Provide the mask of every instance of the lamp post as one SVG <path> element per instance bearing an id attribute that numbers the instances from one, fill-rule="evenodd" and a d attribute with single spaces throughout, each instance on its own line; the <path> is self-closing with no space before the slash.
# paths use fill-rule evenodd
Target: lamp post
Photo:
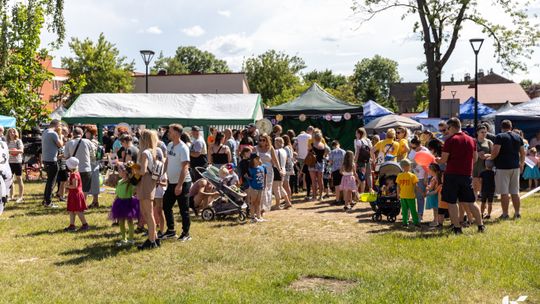
<path id="1" fill-rule="evenodd" d="M 484 39 L 480 38 L 476 38 L 474 39 L 470 39 L 470 43 L 473 50 L 475 54 L 475 95 L 474 116 L 474 131 L 476 134 L 476 130 L 478 123 L 478 72 L 478 55 L 483 43 Z"/>
<path id="2" fill-rule="evenodd" d="M 452 114 L 453 107 L 453 103 L 455 100 L 455 96 L 457 93 L 457 91 L 453 90 L 451 91 L 452 99 L 450 107 L 450 117 L 453 117 L 453 112 Z"/>
<path id="3" fill-rule="evenodd" d="M 148 67 L 155 53 L 154 51 L 150 50 L 141 50 L 140 53 L 142 57 L 145 64 L 146 69 L 145 80 L 146 81 L 145 92 L 148 93 L 148 78 L 149 74 Z"/>

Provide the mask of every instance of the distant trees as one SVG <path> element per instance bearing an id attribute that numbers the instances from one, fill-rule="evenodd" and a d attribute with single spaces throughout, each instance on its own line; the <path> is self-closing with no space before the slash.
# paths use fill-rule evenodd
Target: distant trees
<path id="1" fill-rule="evenodd" d="M 161 70 L 165 70 L 169 74 L 183 74 L 196 72 L 201 73 L 223 73 L 232 72 L 228 66 L 226 61 L 216 58 L 215 55 L 207 51 L 201 50 L 193 46 L 182 46 L 177 48 L 175 55 L 170 57 L 165 57 L 162 51 L 156 59 L 151 71 L 154 75 Z"/>

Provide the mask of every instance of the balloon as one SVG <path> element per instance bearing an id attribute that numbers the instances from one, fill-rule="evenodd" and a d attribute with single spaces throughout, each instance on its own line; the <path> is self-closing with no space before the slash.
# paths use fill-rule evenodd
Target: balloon
<path id="1" fill-rule="evenodd" d="M 430 164 L 435 162 L 435 158 L 430 152 L 426 151 L 420 151 L 415 154 L 415 156 L 414 161 L 419 165 L 423 167 L 428 167 Z"/>

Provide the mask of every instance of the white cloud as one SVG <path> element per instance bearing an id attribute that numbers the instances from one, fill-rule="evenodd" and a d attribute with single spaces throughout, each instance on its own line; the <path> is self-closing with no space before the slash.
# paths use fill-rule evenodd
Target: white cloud
<path id="1" fill-rule="evenodd" d="M 201 26 L 197 25 L 191 27 L 182 29 L 182 32 L 186 35 L 192 37 L 197 37 L 202 36 L 205 32 L 205 31 Z"/>
<path id="2" fill-rule="evenodd" d="M 157 26 L 151 26 L 142 31 L 144 33 L 158 35 L 162 34 L 164 32 Z"/>
<path id="3" fill-rule="evenodd" d="M 218 10 L 218 14 L 225 17 L 230 17 L 231 15 L 231 11 L 229 10 Z"/>
<path id="4" fill-rule="evenodd" d="M 130 21 L 132 23 L 139 23 L 139 19 L 135 18 L 131 18 Z"/>
<path id="5" fill-rule="evenodd" d="M 250 51 L 252 48 L 252 42 L 249 37 L 245 37 L 245 32 L 240 34 L 231 34 L 222 36 L 218 36 L 204 43 L 201 47 L 203 49 L 222 56 L 227 56 L 236 55 Z"/>

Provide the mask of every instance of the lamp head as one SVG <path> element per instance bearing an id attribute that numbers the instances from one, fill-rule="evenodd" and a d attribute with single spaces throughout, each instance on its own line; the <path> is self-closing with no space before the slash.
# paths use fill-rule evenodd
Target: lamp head
<path id="1" fill-rule="evenodd" d="M 469 40 L 475 54 L 478 54 L 483 44 L 484 40 L 483 38 L 474 38 Z"/>
<path id="2" fill-rule="evenodd" d="M 146 65 L 148 65 L 151 61 L 155 53 L 154 51 L 150 50 L 141 50 L 140 53 L 142 57 L 145 64 Z"/>

